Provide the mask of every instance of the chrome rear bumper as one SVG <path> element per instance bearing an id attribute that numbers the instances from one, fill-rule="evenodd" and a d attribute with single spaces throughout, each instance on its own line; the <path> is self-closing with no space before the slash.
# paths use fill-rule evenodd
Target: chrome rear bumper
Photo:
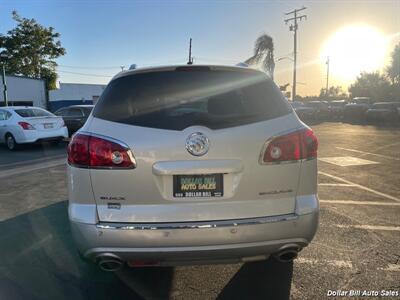
<path id="1" fill-rule="evenodd" d="M 308 245 L 315 233 L 318 225 L 318 209 L 303 215 L 293 214 L 258 218 L 204 222 L 175 223 L 137 224 L 103 223 L 95 224 L 87 224 L 71 221 L 72 232 L 79 249 L 83 256 L 94 261 L 102 255 L 113 255 L 125 261 L 134 260 L 156 261 L 161 265 L 178 265 L 185 264 L 245 261 L 257 257 L 261 259 L 287 248 L 296 248 L 300 249 Z"/>

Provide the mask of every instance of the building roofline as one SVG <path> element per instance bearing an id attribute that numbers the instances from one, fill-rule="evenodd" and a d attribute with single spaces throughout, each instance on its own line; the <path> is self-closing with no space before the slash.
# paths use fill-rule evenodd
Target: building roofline
<path id="1" fill-rule="evenodd" d="M 86 85 L 101 86 L 105 86 L 108 84 L 102 84 L 98 83 L 100 84 L 90 83 L 73 83 L 59 82 L 60 85 Z"/>
<path id="2" fill-rule="evenodd" d="M 42 81 L 44 82 L 45 80 L 42 78 L 34 78 L 27 76 L 23 75 L 7 74 L 6 72 L 6 77 L 24 78 L 27 79 Z"/>

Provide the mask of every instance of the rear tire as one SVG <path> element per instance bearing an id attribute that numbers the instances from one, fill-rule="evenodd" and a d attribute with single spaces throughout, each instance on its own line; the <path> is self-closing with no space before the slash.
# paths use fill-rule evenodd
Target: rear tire
<path id="1" fill-rule="evenodd" d="M 7 133 L 5 137 L 5 140 L 7 148 L 11 151 L 13 151 L 17 150 L 19 145 L 18 144 L 12 134 L 8 133 Z"/>

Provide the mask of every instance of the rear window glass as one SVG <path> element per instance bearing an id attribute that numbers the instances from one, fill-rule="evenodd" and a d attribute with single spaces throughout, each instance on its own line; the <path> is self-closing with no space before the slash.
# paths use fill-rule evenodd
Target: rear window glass
<path id="1" fill-rule="evenodd" d="M 373 107 L 375 109 L 393 109 L 396 107 L 393 104 L 389 103 L 381 103 L 377 104 L 374 104 Z"/>
<path id="2" fill-rule="evenodd" d="M 327 106 L 327 104 L 322 102 L 310 102 L 306 104 L 306 106 L 316 108 L 323 108 Z"/>
<path id="3" fill-rule="evenodd" d="M 345 105 L 347 103 L 343 102 L 331 102 L 330 105 L 336 107 L 340 107 Z"/>
<path id="4" fill-rule="evenodd" d="M 51 113 L 44 110 L 37 109 L 33 109 L 29 108 L 31 109 L 16 109 L 15 112 L 22 117 L 26 118 L 27 117 L 43 117 L 52 116 L 52 114 Z"/>
<path id="5" fill-rule="evenodd" d="M 90 114 L 93 109 L 93 107 L 84 107 L 83 109 L 84 113 L 86 116 L 90 115 Z"/>
<path id="6" fill-rule="evenodd" d="M 105 120 L 146 127 L 174 130 L 181 130 L 194 125 L 201 125 L 213 129 L 231 127 L 275 118 L 292 112 L 290 106 L 274 83 L 260 72 L 246 71 L 216 71 L 204 70 L 188 71 L 184 69 L 177 71 L 167 71 L 136 74 L 119 78 L 111 82 L 104 91 L 94 110 L 94 116 Z"/>
<path id="7" fill-rule="evenodd" d="M 353 102 L 357 104 L 370 104 L 370 99 L 360 98 L 362 99 L 354 99 L 354 100 Z"/>
<path id="8" fill-rule="evenodd" d="M 292 107 L 295 108 L 299 108 L 304 106 L 304 104 L 300 102 L 291 102 Z"/>

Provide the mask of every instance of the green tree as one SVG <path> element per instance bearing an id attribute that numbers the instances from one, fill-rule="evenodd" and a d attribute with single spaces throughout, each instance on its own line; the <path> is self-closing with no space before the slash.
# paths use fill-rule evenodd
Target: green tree
<path id="1" fill-rule="evenodd" d="M 330 86 L 328 90 L 328 93 L 326 93 L 326 89 L 324 88 L 323 87 L 320 91 L 319 97 L 321 98 L 325 98 L 327 97 L 331 100 L 335 100 L 341 98 L 343 98 L 342 99 L 347 97 L 346 93 L 343 90 L 341 86 Z"/>
<path id="2" fill-rule="evenodd" d="M 386 70 L 388 76 L 391 81 L 392 85 L 400 85 L 400 43 L 396 45 L 394 50 L 391 55 L 391 60 L 390 64 Z"/>
<path id="3" fill-rule="evenodd" d="M 272 37 L 266 34 L 263 34 L 257 38 L 254 48 L 254 55 L 244 62 L 250 65 L 256 65 L 261 64 L 262 69 L 267 72 L 273 80 L 275 66 L 274 55 L 274 46 Z"/>
<path id="4" fill-rule="evenodd" d="M 351 95 L 351 97 L 360 97 L 364 96 L 369 97 L 375 101 L 385 101 L 390 100 L 391 96 L 391 87 L 390 83 L 385 76 L 377 72 L 368 73 L 363 71 L 357 78 L 355 82 L 349 87 L 349 92 Z"/>
<path id="5" fill-rule="evenodd" d="M 55 70 L 57 64 L 54 59 L 66 54 L 66 50 L 62 47 L 59 39 L 60 34 L 54 31 L 54 27 L 45 27 L 41 25 L 34 19 L 21 18 L 16 11 L 12 11 L 12 17 L 17 23 L 16 27 L 8 31 L 6 35 L 0 34 L 0 54 L 6 65 L 6 72 L 11 74 L 22 75 L 34 78 L 41 78 L 45 79 L 47 88 L 53 90 L 56 86 L 57 74 Z"/>

